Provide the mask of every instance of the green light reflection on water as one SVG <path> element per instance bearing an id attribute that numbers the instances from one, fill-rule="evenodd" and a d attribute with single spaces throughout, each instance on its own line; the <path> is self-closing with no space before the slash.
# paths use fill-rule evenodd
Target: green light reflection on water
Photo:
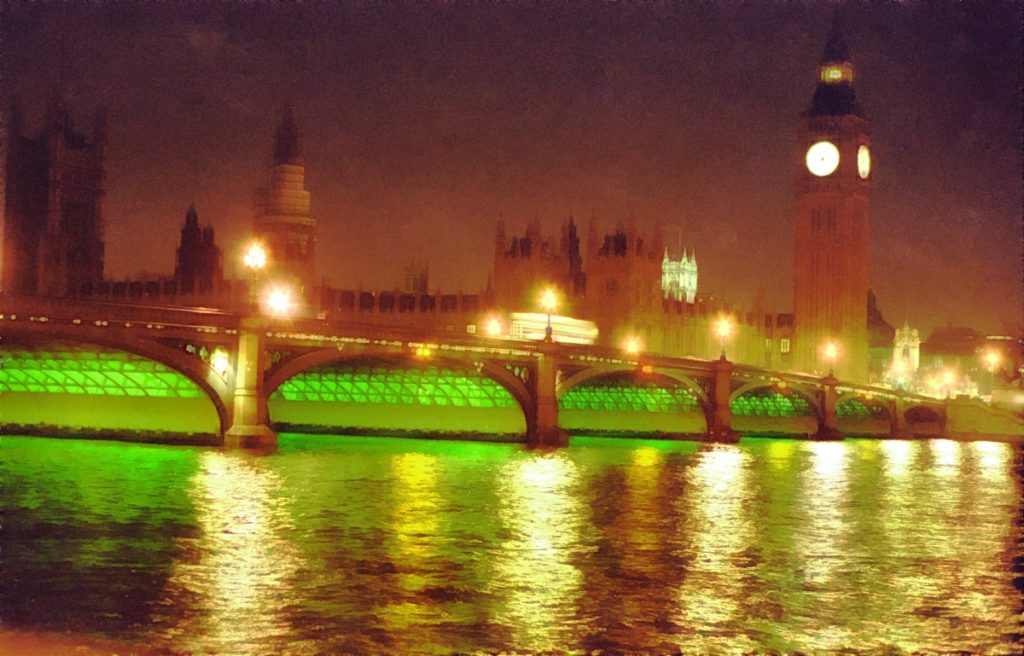
<path id="1" fill-rule="evenodd" d="M 277 454 L 265 457 L 207 449 L 5 437 L 0 465 L 0 497 L 20 540 L 5 546 L 1 611 L 17 626 L 105 632 L 130 644 L 199 652 L 264 653 L 422 653 L 566 650 L 689 652 L 866 650 L 1012 652 L 1019 602 L 1009 567 L 1019 548 L 1020 449 L 1006 444 L 851 440 L 834 443 L 745 438 L 737 445 L 579 437 L 566 449 L 548 451 L 507 444 L 284 434 Z"/>

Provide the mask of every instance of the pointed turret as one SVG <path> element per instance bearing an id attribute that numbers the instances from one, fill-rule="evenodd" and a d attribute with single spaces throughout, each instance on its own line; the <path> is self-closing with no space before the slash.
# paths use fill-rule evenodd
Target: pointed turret
<path id="1" fill-rule="evenodd" d="M 806 115 L 811 116 L 838 116 L 851 114 L 864 117 L 864 113 L 857 100 L 853 86 L 855 69 L 843 33 L 838 10 L 834 15 L 831 31 L 821 56 L 818 71 L 818 84 Z"/>

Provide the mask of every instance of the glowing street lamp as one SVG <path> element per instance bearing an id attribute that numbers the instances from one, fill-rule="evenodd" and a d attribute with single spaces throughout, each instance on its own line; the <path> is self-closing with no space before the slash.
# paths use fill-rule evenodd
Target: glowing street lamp
<path id="1" fill-rule="evenodd" d="M 243 265 L 252 272 L 257 273 L 265 268 L 267 264 L 267 254 L 265 249 L 260 242 L 254 241 L 249 244 L 243 256 Z"/>
<path id="2" fill-rule="evenodd" d="M 833 378 L 834 372 L 834 365 L 839 356 L 839 344 L 834 340 L 829 339 L 822 345 L 822 358 L 828 363 L 829 369 L 828 376 Z"/>
<path id="3" fill-rule="evenodd" d="M 714 328 L 714 332 L 719 340 L 721 348 L 721 359 L 726 360 L 726 343 L 733 336 L 735 329 L 735 325 L 733 320 L 730 316 L 722 315 L 715 321 Z"/>
<path id="4" fill-rule="evenodd" d="M 544 341 L 548 342 L 552 342 L 552 333 L 551 314 L 557 310 L 559 303 L 558 291 L 553 287 L 547 287 L 541 292 L 540 301 L 541 308 L 547 313 L 547 322 L 545 330 L 545 336 Z"/>
<path id="5" fill-rule="evenodd" d="M 228 353 L 223 349 L 219 347 L 215 348 L 210 357 L 210 367 L 221 376 L 225 376 L 230 364 L 230 359 Z"/>
<path id="6" fill-rule="evenodd" d="M 942 382 L 946 389 L 946 397 L 947 399 L 951 397 L 951 391 L 952 387 L 955 382 L 956 378 L 955 373 L 950 369 L 945 369 L 942 374 Z"/>
<path id="7" fill-rule="evenodd" d="M 640 337 L 635 335 L 631 335 L 626 338 L 623 343 L 623 350 L 629 355 L 635 357 L 640 355 L 643 349 L 643 343 Z"/>
<path id="8" fill-rule="evenodd" d="M 498 337 L 502 335 L 503 325 L 502 320 L 498 317 L 493 315 L 488 317 L 484 320 L 484 329 L 487 336 L 492 337 Z"/>
<path id="9" fill-rule="evenodd" d="M 271 289 L 266 298 L 266 308 L 271 315 L 281 317 L 286 317 L 291 313 L 293 304 L 292 294 L 289 288 L 282 286 L 278 286 Z"/>
<path id="10" fill-rule="evenodd" d="M 249 298 L 250 307 L 255 308 L 256 302 L 256 289 L 260 275 L 267 265 L 267 252 L 264 246 L 258 241 L 252 241 L 245 249 L 242 260 L 243 265 L 248 271 L 251 280 Z"/>
<path id="11" fill-rule="evenodd" d="M 995 349 L 989 349 L 983 356 L 985 362 L 990 373 L 990 394 L 994 394 L 994 377 L 995 371 L 1002 365 L 1002 356 L 1001 352 Z"/>

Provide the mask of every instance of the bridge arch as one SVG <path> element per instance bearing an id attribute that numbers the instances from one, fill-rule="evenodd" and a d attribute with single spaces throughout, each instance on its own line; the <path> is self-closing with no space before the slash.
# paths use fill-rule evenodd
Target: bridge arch
<path id="1" fill-rule="evenodd" d="M 37 330 L 21 332 L 5 329 L 5 342 L 0 345 L 0 351 L 10 351 L 12 345 L 29 353 L 40 353 L 57 346 L 81 349 L 100 349 L 106 353 L 131 355 L 164 367 L 174 374 L 182 377 L 197 388 L 198 393 L 212 404 L 216 417 L 216 426 L 212 432 L 221 437 L 230 425 L 230 408 L 231 371 L 226 372 L 227 380 L 201 359 L 186 352 L 154 341 L 123 335 L 101 335 L 91 334 L 80 337 L 55 334 Z M 150 396 L 147 392 L 141 390 L 139 379 L 144 373 L 134 371 L 122 378 L 128 385 L 124 394 L 131 396 Z M 106 430 L 142 431 L 148 433 L 171 433 L 165 426 L 156 426 L 152 429 L 126 426 L 96 427 L 97 431 Z M 122 411 L 129 415 L 146 414 L 134 408 L 126 408 Z M 68 384 L 71 389 L 78 387 L 97 387 L 93 385 L 77 385 L 71 380 Z M 157 370 L 154 375 L 160 379 L 163 375 Z M 160 389 L 153 389 L 154 395 L 158 395 Z M 95 395 L 88 392 L 81 392 L 86 396 Z M 65 376 L 75 377 L 69 371 Z M 45 372 L 35 376 L 47 376 Z"/>
<path id="2" fill-rule="evenodd" d="M 896 417 L 893 401 L 860 392 L 853 391 L 844 393 L 836 399 L 835 408 L 838 428 L 843 434 L 851 436 L 876 436 L 897 434 L 899 427 Z"/>
<path id="3" fill-rule="evenodd" d="M 457 433 L 498 435 L 525 434 L 532 429 L 535 418 L 533 398 L 526 384 L 499 362 L 487 359 L 465 359 L 436 353 L 423 360 L 385 347 L 370 346 L 357 350 L 321 349 L 298 355 L 283 362 L 269 372 L 264 385 L 271 421 L 282 427 L 322 432 L 331 428 L 364 432 Z M 345 408 L 342 414 L 356 421 L 368 419 L 366 411 L 352 412 L 360 405 L 418 406 L 411 400 L 415 395 L 418 405 L 423 426 L 398 420 L 401 413 L 376 414 L 392 421 L 391 425 L 329 424 L 323 422 L 329 419 L 333 422 L 343 418 L 339 413 L 332 413 L 326 404 L 312 405 L 312 397 L 299 390 L 304 383 L 301 379 L 326 373 L 335 389 L 323 388 L 326 394 L 314 395 L 318 403 L 328 397 Z M 372 392 L 385 400 L 363 402 L 337 387 L 347 385 L 346 378 L 358 377 Z M 466 408 L 472 408 L 489 423 L 480 430 L 467 423 Z M 314 422 L 309 424 L 294 420 L 299 418 L 299 402 Z M 506 411 L 515 407 L 514 416 Z M 285 404 L 296 407 L 294 412 Z"/>
<path id="4" fill-rule="evenodd" d="M 561 381 L 555 388 L 559 403 L 559 423 L 562 428 L 579 433 L 597 433 L 630 435 L 648 433 L 675 435 L 704 434 L 712 423 L 712 409 L 706 393 L 697 382 L 681 371 L 668 368 L 657 368 L 638 373 L 636 365 L 623 363 L 590 367 L 577 372 Z"/>
<path id="5" fill-rule="evenodd" d="M 901 412 L 907 431 L 911 434 L 938 435 L 945 431 L 946 416 L 944 406 L 913 400 L 909 400 L 903 405 Z"/>
<path id="6" fill-rule="evenodd" d="M 742 385 L 730 394 L 729 401 L 732 414 L 732 428 L 740 433 L 760 434 L 786 434 L 809 435 L 818 433 L 823 422 L 823 412 L 816 394 L 812 391 L 796 385 L 780 385 L 765 381 L 752 381 Z"/>

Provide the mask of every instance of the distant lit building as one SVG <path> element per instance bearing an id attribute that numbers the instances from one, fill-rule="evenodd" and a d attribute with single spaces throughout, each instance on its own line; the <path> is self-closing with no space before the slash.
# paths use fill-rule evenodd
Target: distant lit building
<path id="1" fill-rule="evenodd" d="M 669 298 L 694 304 L 697 292 L 698 270 L 695 254 L 687 254 L 685 248 L 678 261 L 670 259 L 668 247 L 666 248 L 662 262 L 662 290 L 665 299 Z"/>

